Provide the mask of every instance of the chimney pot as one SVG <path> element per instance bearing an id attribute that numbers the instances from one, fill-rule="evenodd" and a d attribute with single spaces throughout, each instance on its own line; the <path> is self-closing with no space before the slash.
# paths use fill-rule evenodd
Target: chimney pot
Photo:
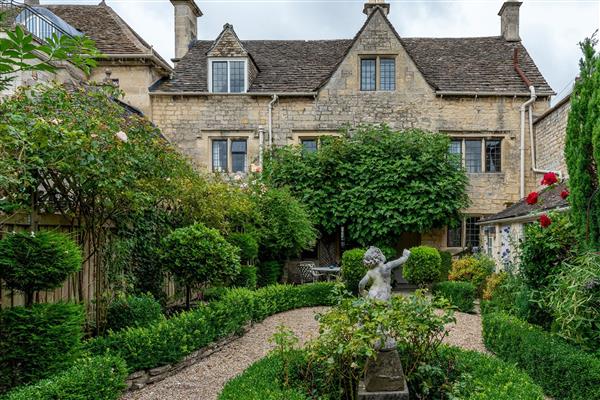
<path id="1" fill-rule="evenodd" d="M 519 30 L 520 8 L 522 2 L 515 0 L 508 0 L 504 2 L 498 14 L 501 18 L 501 36 L 503 36 L 506 41 L 521 41 Z"/>
<path id="2" fill-rule="evenodd" d="M 368 2 L 364 4 L 363 13 L 367 15 L 369 15 L 376 9 L 380 7 L 386 16 L 389 14 L 390 8 L 390 4 L 385 2 L 385 0 L 368 0 Z"/>
<path id="3" fill-rule="evenodd" d="M 194 0 L 170 0 L 174 7 L 175 27 L 175 57 L 173 60 L 175 63 L 185 56 L 189 49 L 191 43 L 197 39 L 197 19 L 203 15 L 201 11 Z"/>

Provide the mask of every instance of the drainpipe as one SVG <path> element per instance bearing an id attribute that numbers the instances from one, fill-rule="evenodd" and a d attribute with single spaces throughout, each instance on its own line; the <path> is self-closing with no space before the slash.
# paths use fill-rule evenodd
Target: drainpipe
<path id="1" fill-rule="evenodd" d="M 529 106 L 530 114 L 531 117 L 531 106 L 535 101 L 537 97 L 535 93 L 535 89 L 533 85 L 529 87 L 531 95 L 530 99 L 521 105 L 520 111 L 521 115 L 520 130 L 520 197 L 523 198 L 525 197 L 525 127 L 526 125 L 525 114 Z"/>
<path id="2" fill-rule="evenodd" d="M 268 105 L 268 139 L 269 149 L 273 148 L 272 147 L 273 142 L 272 125 L 272 112 L 274 103 L 278 100 L 278 96 L 275 94 L 273 94 L 271 102 Z"/>
<path id="3" fill-rule="evenodd" d="M 262 126 L 260 126 L 258 130 L 259 136 L 259 166 L 262 171 L 263 163 L 264 141 L 264 130 Z"/>

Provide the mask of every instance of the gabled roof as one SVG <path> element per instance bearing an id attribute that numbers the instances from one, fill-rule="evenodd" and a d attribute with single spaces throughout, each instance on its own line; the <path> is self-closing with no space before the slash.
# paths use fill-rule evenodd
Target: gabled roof
<path id="1" fill-rule="evenodd" d="M 565 182 L 551 187 L 547 188 L 539 192 L 538 202 L 536 204 L 532 205 L 527 204 L 526 199 L 523 199 L 500 212 L 496 214 L 483 218 L 480 223 L 485 225 L 500 222 L 507 219 L 513 219 L 521 217 L 525 219 L 529 216 L 553 210 L 563 209 L 569 207 L 568 199 L 564 199 L 561 197 L 561 193 L 568 188 Z"/>
<path id="2" fill-rule="evenodd" d="M 145 41 L 110 7 L 103 2 L 98 5 L 42 5 L 47 9 L 87 36 L 94 40 L 99 51 L 109 57 L 119 55 L 138 55 L 146 57 L 155 57 L 157 62 L 161 64 L 166 69 L 170 69 L 169 64 L 153 50 L 152 46 Z"/>
<path id="3" fill-rule="evenodd" d="M 527 76 L 533 83 L 539 96 L 550 96 L 554 93 L 523 46 L 520 42 L 508 42 L 501 37 L 459 38 L 401 38 L 380 8 L 370 14 L 362 28 L 353 39 L 308 41 L 268 40 L 240 41 L 255 63 L 260 71 L 248 91 L 254 93 L 314 93 L 328 81 L 374 15 L 381 14 L 427 81 L 436 92 L 443 93 L 476 92 L 512 95 L 516 94 L 529 95 L 529 89 L 515 70 L 513 60 L 515 47 L 520 52 L 519 64 Z M 155 92 L 199 93 L 207 92 L 207 53 L 216 41 L 197 41 L 178 64 L 172 77 L 157 83 L 151 90 Z"/>

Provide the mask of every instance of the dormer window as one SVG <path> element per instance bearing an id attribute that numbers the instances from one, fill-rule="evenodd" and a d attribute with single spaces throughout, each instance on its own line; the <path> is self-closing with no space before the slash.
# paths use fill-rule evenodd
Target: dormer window
<path id="1" fill-rule="evenodd" d="M 217 93 L 244 93 L 247 89 L 248 76 L 247 71 L 247 59 L 226 59 L 222 58 L 216 59 L 209 59 L 209 84 L 210 92 Z"/>

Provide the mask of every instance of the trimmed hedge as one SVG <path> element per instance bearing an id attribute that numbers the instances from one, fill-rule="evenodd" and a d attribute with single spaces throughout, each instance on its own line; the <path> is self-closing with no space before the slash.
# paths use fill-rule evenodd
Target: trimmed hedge
<path id="1" fill-rule="evenodd" d="M 346 287 L 346 289 L 356 295 L 358 294 L 358 285 L 360 281 L 365 275 L 367 272 L 367 268 L 364 264 L 363 259 L 365 253 L 364 249 L 357 248 L 355 249 L 348 250 L 343 253 L 341 263 L 341 277 Z"/>
<path id="2" fill-rule="evenodd" d="M 438 250 L 432 247 L 426 246 L 418 246 L 410 249 L 411 254 L 407 261 L 403 267 L 403 276 L 409 283 L 421 286 L 433 283 L 439 280 L 441 269 L 441 264 L 442 260 Z"/>
<path id="3" fill-rule="evenodd" d="M 499 357 L 508 362 L 514 363 L 529 374 L 548 394 L 557 399 L 566 400 L 600 400 L 600 358 L 585 352 L 567 343 L 558 337 L 517 318 L 501 312 L 488 313 L 483 314 L 483 333 L 485 346 Z"/>
<path id="4" fill-rule="evenodd" d="M 130 296 L 118 298 L 109 304 L 107 312 L 107 328 L 115 331 L 130 327 L 139 327 L 148 326 L 163 318 L 162 309 L 161 305 L 154 298 L 151 294 L 144 294 L 139 296 Z"/>
<path id="5" fill-rule="evenodd" d="M 472 312 L 474 308 L 474 302 L 476 298 L 477 288 L 472 284 L 468 282 L 461 282 L 447 281 L 434 284 L 433 289 L 433 293 L 437 296 L 445 297 L 453 306 L 457 307 L 460 312 Z"/>
<path id="6" fill-rule="evenodd" d="M 70 366 L 79 356 L 80 345 L 83 334 L 84 313 L 83 308 L 79 305 L 68 303 L 59 303 L 55 304 L 37 304 L 30 308 L 16 307 L 0 311 L 0 393 L 17 386 L 30 383 L 50 376 Z"/>
<path id="7" fill-rule="evenodd" d="M 283 266 L 280 262 L 276 261 L 265 261 L 257 265 L 257 283 L 259 287 L 264 287 L 277 284 L 282 275 L 283 271 Z"/>
<path id="8" fill-rule="evenodd" d="M 296 308 L 331 304 L 332 300 L 331 294 L 334 284 L 325 282 L 298 286 L 280 285 L 270 286 L 253 291 L 246 289 L 231 289 L 226 291 L 220 299 L 187 312 L 183 312 L 167 320 L 163 320 L 151 326 L 140 328 L 130 328 L 117 332 L 111 332 L 107 336 L 95 338 L 85 343 L 84 347 L 94 355 L 112 354 L 119 356 L 125 360 L 129 371 L 134 371 L 152 368 L 179 361 L 188 354 L 205 346 L 222 337 L 242 331 L 244 326 L 250 321 L 260 321 L 270 315 Z"/>
<path id="9" fill-rule="evenodd" d="M 440 352 L 441 360 L 445 364 L 453 364 L 454 391 L 457 398 L 473 400 L 543 400 L 544 396 L 540 387 L 533 382 L 531 378 L 513 366 L 497 358 L 472 351 L 467 351 L 454 347 L 441 347 Z M 240 375 L 227 383 L 217 400 L 306 400 L 326 395 L 322 398 L 329 398 L 325 393 L 311 393 L 314 388 L 300 376 L 300 371 L 307 367 L 306 351 L 299 350 L 286 355 L 291 377 L 289 388 L 284 388 L 282 380 L 282 372 L 284 368 L 284 361 L 278 353 L 273 353 L 253 364 Z M 316 365 L 311 365 L 313 371 Z"/>
<path id="10" fill-rule="evenodd" d="M 257 267 L 250 265 L 242 265 L 240 273 L 234 280 L 233 287 L 245 288 L 253 290 L 257 288 Z"/>
<path id="11" fill-rule="evenodd" d="M 115 357 L 104 356 L 78 360 L 71 368 L 48 379 L 43 380 L 31 385 L 17 389 L 0 398 L 6 400 L 117 400 L 126 386 L 127 369 L 123 360 Z"/>

